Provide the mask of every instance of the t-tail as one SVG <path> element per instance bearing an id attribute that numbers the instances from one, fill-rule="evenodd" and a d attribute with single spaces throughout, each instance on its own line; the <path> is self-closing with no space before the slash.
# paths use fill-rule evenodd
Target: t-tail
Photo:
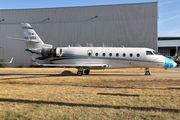
<path id="1" fill-rule="evenodd" d="M 25 53 L 31 56 L 38 55 L 36 56 L 41 56 L 35 59 L 39 59 L 43 60 L 51 57 L 59 57 L 63 55 L 62 48 L 57 47 L 53 48 L 53 46 L 49 44 L 44 44 L 44 43 L 34 30 L 29 23 L 21 23 L 23 32 L 24 34 L 24 39 L 20 38 L 8 37 L 10 39 L 24 41 L 28 44 L 25 45 L 27 45 L 27 49 L 25 49 Z"/>
<path id="2" fill-rule="evenodd" d="M 62 56 L 63 52 L 62 54 L 62 49 L 57 47 L 55 48 L 53 48 L 53 46 L 48 44 L 44 44 L 44 43 L 35 31 L 31 26 L 29 23 L 21 23 L 23 32 L 24 34 L 24 39 L 27 43 L 27 49 L 25 49 L 25 53 L 31 56 L 37 55 L 40 57 L 36 57 L 36 59 L 40 59 L 42 60 L 52 57 L 57 57 Z"/>
<path id="3" fill-rule="evenodd" d="M 28 41 L 27 42 L 27 48 L 30 49 L 36 49 L 41 48 L 39 49 L 44 48 L 52 48 L 52 45 L 46 44 L 44 44 L 44 43 L 35 31 L 31 26 L 29 23 L 21 23 L 24 36 L 24 40 Z"/>

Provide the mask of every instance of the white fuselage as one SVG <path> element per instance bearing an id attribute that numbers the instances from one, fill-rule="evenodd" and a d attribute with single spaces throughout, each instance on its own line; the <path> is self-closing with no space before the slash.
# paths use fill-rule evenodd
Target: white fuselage
<path id="1" fill-rule="evenodd" d="M 156 52 L 152 49 L 146 48 L 138 48 L 110 47 L 61 47 L 63 54 L 61 57 L 51 58 L 48 59 L 54 64 L 64 64 L 64 67 L 68 66 L 82 64 L 86 65 L 91 64 L 104 64 L 108 65 L 107 68 L 129 68 L 133 67 L 148 68 L 172 68 L 177 64 L 170 60 L 170 59 L 158 54 L 155 54 L 153 52 Z M 152 52 L 153 53 L 153 54 L 147 54 L 148 51 Z"/>

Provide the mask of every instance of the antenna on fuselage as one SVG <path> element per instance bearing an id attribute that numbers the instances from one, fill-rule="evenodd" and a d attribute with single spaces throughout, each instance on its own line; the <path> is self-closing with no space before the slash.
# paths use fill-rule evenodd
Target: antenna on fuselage
<path id="1" fill-rule="evenodd" d="M 124 48 L 125 48 L 124 45 L 120 45 Z"/>
<path id="2" fill-rule="evenodd" d="M 81 47 L 81 45 L 79 44 L 76 45 L 79 47 Z"/>

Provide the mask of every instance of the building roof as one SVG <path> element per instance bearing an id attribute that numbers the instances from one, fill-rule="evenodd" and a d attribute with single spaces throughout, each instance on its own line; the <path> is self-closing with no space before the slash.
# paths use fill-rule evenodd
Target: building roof
<path id="1" fill-rule="evenodd" d="M 175 37 L 171 37 L 170 36 L 166 37 L 158 37 L 158 41 L 169 40 L 180 40 L 180 36 Z"/>
<path id="2" fill-rule="evenodd" d="M 95 5 L 89 5 L 85 6 L 87 5 L 83 6 L 71 6 L 67 7 L 69 6 L 61 7 L 56 7 L 42 8 L 21 8 L 17 9 L 19 8 L 15 9 L 2 9 L 4 8 L 0 9 L 0 11 L 4 11 L 19 10 L 32 10 L 47 9 L 59 9 L 74 8 L 82 8 L 86 7 L 84 8 L 93 7 L 103 7 L 107 6 L 105 7 L 112 6 L 120 6 L 124 5 L 122 6 L 126 5 L 130 5 L 143 4 L 155 3 L 156 4 L 159 2 L 155 1 L 151 1 L 149 2 L 134 2 L 130 3 L 116 4 L 109 4 Z"/>

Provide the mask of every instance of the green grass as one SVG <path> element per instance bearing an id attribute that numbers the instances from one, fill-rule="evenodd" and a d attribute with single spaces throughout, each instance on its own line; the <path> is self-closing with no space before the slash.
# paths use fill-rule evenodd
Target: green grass
<path id="1" fill-rule="evenodd" d="M 176 120 L 180 119 L 180 78 L 158 78 L 147 76 L 99 76 L 94 76 L 52 76 L 44 77 L 36 76 L 32 77 L 8 76 L 0 76 L 0 119 L 3 120 L 49 120 L 95 120 L 114 120 L 120 119 L 124 120 L 128 119 L 139 120 Z"/>

